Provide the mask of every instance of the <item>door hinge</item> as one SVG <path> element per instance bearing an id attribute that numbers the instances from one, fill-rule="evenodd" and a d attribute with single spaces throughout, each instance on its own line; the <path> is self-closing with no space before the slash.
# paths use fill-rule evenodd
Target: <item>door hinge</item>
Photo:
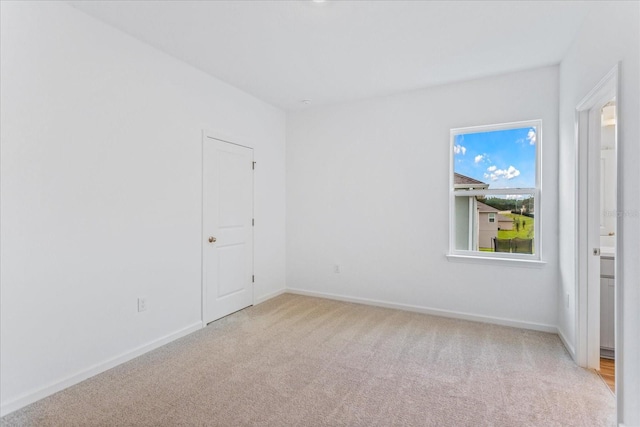
<path id="1" fill-rule="evenodd" d="M 256 282 L 255 281 L 255 275 L 252 275 L 252 283 Z"/>
<path id="2" fill-rule="evenodd" d="M 252 226 L 255 226 L 255 220 L 256 219 L 252 218 Z"/>
<path id="3" fill-rule="evenodd" d="M 254 160 L 252 163 L 252 170 L 256 170 L 255 169 L 256 162 Z"/>

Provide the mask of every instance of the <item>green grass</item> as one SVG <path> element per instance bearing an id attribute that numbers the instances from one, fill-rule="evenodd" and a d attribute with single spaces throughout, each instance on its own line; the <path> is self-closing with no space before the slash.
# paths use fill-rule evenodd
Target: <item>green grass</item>
<path id="1" fill-rule="evenodd" d="M 515 238 L 530 239 L 534 238 L 534 222 L 533 218 L 532 218 L 517 214 L 502 214 L 512 219 L 516 217 L 520 225 L 519 230 L 516 231 L 515 225 L 513 226 L 513 230 L 499 230 L 496 238 L 503 239 L 511 239 Z M 493 252 L 493 248 L 479 248 L 479 251 L 486 252 Z M 521 224 L 524 219 L 524 228 Z"/>
<path id="2" fill-rule="evenodd" d="M 505 214 L 503 215 L 512 218 L 516 218 L 520 224 L 519 230 L 516 230 L 515 224 L 513 227 L 513 230 L 499 230 L 497 236 L 500 239 L 509 239 L 518 238 L 529 239 L 534 238 L 534 225 L 533 218 L 527 217 L 522 215 L 514 214 Z M 524 227 L 521 225 L 524 219 Z"/>

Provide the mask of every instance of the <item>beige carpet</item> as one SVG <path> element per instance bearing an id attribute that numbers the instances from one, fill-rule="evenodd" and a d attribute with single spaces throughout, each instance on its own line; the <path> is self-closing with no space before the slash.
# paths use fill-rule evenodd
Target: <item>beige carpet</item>
<path id="1" fill-rule="evenodd" d="M 575 366 L 556 335 L 287 294 L 224 318 L 195 333 L 2 418 L 1 426 L 198 426 L 397 426 L 614 426 L 614 398 L 597 374 Z"/>

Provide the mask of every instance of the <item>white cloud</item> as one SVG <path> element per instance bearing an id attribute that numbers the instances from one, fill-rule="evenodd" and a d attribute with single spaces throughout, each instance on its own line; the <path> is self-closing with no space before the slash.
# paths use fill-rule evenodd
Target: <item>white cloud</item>
<path id="1" fill-rule="evenodd" d="M 493 172 L 498 168 L 494 165 L 493 165 L 489 167 L 488 166 L 487 171 L 492 172 Z"/>
<path id="2" fill-rule="evenodd" d="M 508 169 L 496 169 L 490 174 L 490 178 L 495 181 L 501 177 L 506 178 L 508 181 L 520 175 L 520 171 L 510 165 Z M 490 170 L 493 166 L 489 168 Z"/>
<path id="3" fill-rule="evenodd" d="M 516 169 L 512 166 L 510 166 L 507 171 L 506 177 L 508 178 L 506 179 L 511 179 L 520 175 L 520 171 Z"/>
<path id="4" fill-rule="evenodd" d="M 523 199 L 523 196 L 521 195 L 506 195 L 506 197 L 505 198 L 509 200 L 519 200 Z"/>
<path id="5" fill-rule="evenodd" d="M 527 140 L 528 140 L 530 145 L 535 145 L 537 138 L 536 132 L 534 128 L 530 128 L 527 135 Z"/>
<path id="6" fill-rule="evenodd" d="M 455 154 L 460 154 L 464 155 L 466 152 L 466 147 L 458 144 L 453 147 L 453 149 Z"/>
<path id="7" fill-rule="evenodd" d="M 478 163 L 482 161 L 484 157 L 484 155 L 477 155 L 474 159 L 475 163 Z"/>

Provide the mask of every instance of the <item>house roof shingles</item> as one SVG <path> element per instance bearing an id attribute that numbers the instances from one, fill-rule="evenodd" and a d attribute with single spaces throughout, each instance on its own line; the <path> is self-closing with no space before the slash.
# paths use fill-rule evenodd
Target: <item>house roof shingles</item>
<path id="1" fill-rule="evenodd" d="M 475 179 L 458 173 L 454 173 L 454 184 L 479 184 L 484 186 L 488 185 L 487 184 L 481 181 Z"/>
<path id="2" fill-rule="evenodd" d="M 483 212 L 495 213 L 499 212 L 499 210 L 483 203 L 479 201 L 477 201 L 477 208 L 479 212 Z"/>

